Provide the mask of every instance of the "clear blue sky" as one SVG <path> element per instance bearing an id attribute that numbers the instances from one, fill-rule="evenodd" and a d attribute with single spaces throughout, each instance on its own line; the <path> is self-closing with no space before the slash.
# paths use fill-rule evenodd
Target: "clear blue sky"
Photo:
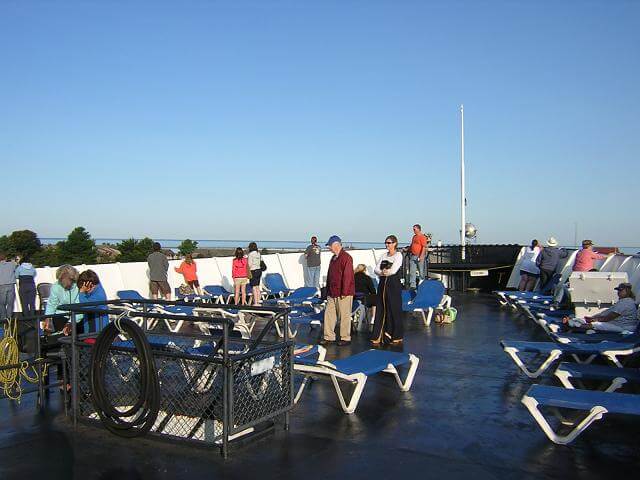
<path id="1" fill-rule="evenodd" d="M 439 240 L 457 239 L 459 211 L 459 103 L 465 103 L 469 220 L 478 225 L 481 242 L 522 242 L 555 234 L 563 244 L 573 243 L 574 222 L 578 222 L 580 235 L 601 244 L 640 245 L 637 211 L 640 134 L 640 2 L 611 1 L 483 2 L 372 1 L 138 2 L 32 2 L 4 0 L 0 5 L 0 156 L 2 171 L 0 230 L 31 228 L 44 237 L 65 235 L 76 225 L 84 225 L 95 237 L 148 236 L 167 238 L 302 240 L 314 232 L 323 238 L 335 232 L 352 241 L 382 240 L 388 232 L 407 240 L 412 223 L 419 222 Z"/>

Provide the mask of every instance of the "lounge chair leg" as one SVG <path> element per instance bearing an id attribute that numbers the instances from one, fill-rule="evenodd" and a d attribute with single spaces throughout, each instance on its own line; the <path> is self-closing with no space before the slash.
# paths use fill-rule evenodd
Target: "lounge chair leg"
<path id="1" fill-rule="evenodd" d="M 510 355 L 514 362 L 520 369 L 526 375 L 530 378 L 536 378 L 546 371 L 551 364 L 560 357 L 562 353 L 561 350 L 552 350 L 549 354 L 547 358 L 540 366 L 536 371 L 532 371 L 527 368 L 517 354 L 518 350 L 512 347 L 505 347 L 504 350 L 506 353 Z"/>
<path id="2" fill-rule="evenodd" d="M 419 358 L 412 354 L 409 355 L 410 363 L 409 369 L 405 378 L 404 383 L 401 379 L 397 370 L 394 366 L 390 364 L 383 372 L 389 373 L 393 375 L 400 389 L 404 392 L 409 391 L 412 385 L 417 369 L 419 362 Z"/>
<path id="3" fill-rule="evenodd" d="M 555 432 L 538 408 L 538 402 L 533 398 L 525 395 L 522 399 L 522 403 L 525 405 L 540 427 L 550 440 L 557 444 L 565 445 L 570 443 L 595 421 L 600 420 L 607 411 L 604 407 L 598 406 L 594 406 L 586 417 L 579 423 L 566 435 L 560 435 Z"/>
<path id="4" fill-rule="evenodd" d="M 361 373 L 353 376 L 356 384 L 348 405 L 347 405 L 343 394 L 336 377 L 332 375 L 331 379 L 333 383 L 341 405 L 344 412 L 350 414 L 356 410 L 358 403 L 367 380 L 367 376 Z"/>
<path id="5" fill-rule="evenodd" d="M 294 404 L 297 404 L 304 390 L 311 378 L 309 375 L 305 375 L 299 388 L 294 398 Z"/>

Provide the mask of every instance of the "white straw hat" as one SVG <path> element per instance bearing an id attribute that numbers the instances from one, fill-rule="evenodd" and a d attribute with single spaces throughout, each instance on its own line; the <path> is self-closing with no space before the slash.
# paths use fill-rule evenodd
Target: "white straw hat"
<path id="1" fill-rule="evenodd" d="M 549 237 L 546 243 L 547 243 L 547 246 L 552 247 L 556 247 L 558 244 L 557 239 L 556 241 L 555 237 Z"/>

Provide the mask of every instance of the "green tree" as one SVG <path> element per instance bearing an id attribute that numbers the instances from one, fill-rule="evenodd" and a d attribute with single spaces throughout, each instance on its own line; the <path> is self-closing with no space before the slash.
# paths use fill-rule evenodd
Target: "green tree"
<path id="1" fill-rule="evenodd" d="M 178 253 L 183 256 L 187 254 L 192 254 L 197 248 L 198 243 L 199 242 L 188 239 L 184 239 L 186 240 L 182 241 L 178 248 Z"/>
<path id="2" fill-rule="evenodd" d="M 0 252 L 4 253 L 8 255 L 15 255 L 15 253 L 11 250 L 13 250 L 12 246 L 7 235 L 2 235 L 4 236 L 0 236 Z"/>
<path id="3" fill-rule="evenodd" d="M 95 242 L 89 233 L 82 227 L 77 227 L 68 235 L 67 239 L 58 243 L 58 247 L 60 255 L 60 261 L 64 263 L 74 264 L 73 265 L 86 263 L 88 264 L 97 262 L 97 251 Z"/>
<path id="4" fill-rule="evenodd" d="M 13 249 L 15 254 L 25 257 L 31 258 L 33 255 L 42 250 L 42 244 L 35 232 L 28 230 L 21 230 L 19 231 L 14 231 L 9 235 L 8 240 Z"/>
<path id="5" fill-rule="evenodd" d="M 116 245 L 116 248 L 120 251 L 120 255 L 117 257 L 117 261 L 122 262 L 133 262 L 146 261 L 147 257 L 153 250 L 153 240 L 147 237 L 139 240 L 132 238 L 124 240 Z"/>
<path id="6" fill-rule="evenodd" d="M 31 262 L 37 267 L 51 266 L 52 267 L 58 266 L 62 264 L 59 246 L 57 245 L 47 245 L 42 248 L 31 257 Z"/>

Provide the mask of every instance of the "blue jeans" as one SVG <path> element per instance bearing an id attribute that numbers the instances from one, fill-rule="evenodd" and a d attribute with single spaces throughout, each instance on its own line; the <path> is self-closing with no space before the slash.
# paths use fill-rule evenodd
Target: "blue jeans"
<path id="1" fill-rule="evenodd" d="M 4 285 L 0 285 L 0 320 L 3 321 L 8 318 L 12 318 L 14 313 L 15 293 L 15 284 L 6 284 Z"/>
<path id="2" fill-rule="evenodd" d="M 314 267 L 310 267 L 304 266 L 304 279 L 305 287 L 311 287 L 320 288 L 320 274 L 321 268 L 320 266 Z"/>
<path id="3" fill-rule="evenodd" d="M 410 288 L 416 288 L 416 273 L 419 277 L 421 281 L 425 278 L 425 263 L 426 258 L 421 261 L 418 256 L 412 254 L 410 257 L 409 273 L 410 279 Z"/>

